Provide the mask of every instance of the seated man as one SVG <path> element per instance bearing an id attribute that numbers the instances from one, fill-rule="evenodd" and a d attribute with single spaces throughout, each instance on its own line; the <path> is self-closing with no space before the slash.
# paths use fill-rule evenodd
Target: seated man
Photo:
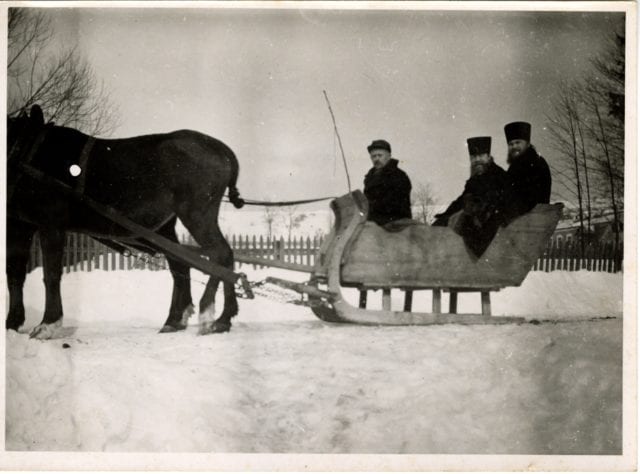
<path id="1" fill-rule="evenodd" d="M 530 141 L 531 131 L 531 125 L 526 122 L 511 122 L 504 127 L 506 139 L 508 146 L 508 156 L 507 160 L 509 167 L 507 171 L 509 182 L 507 193 L 507 206 L 505 210 L 505 217 L 507 222 L 512 220 L 519 216 L 528 212 L 539 203 L 549 203 L 551 190 L 551 176 L 549 166 L 543 157 L 539 155 Z"/>
<path id="2" fill-rule="evenodd" d="M 505 192 L 507 185 L 507 173 L 500 167 L 494 163 L 493 158 L 490 154 L 491 144 L 491 137 L 474 137 L 467 140 L 471 166 L 471 176 L 467 181 L 462 193 L 443 213 L 437 214 L 433 226 L 448 226 L 463 237 L 466 245 L 477 257 L 481 256 L 489 245 L 496 233 L 499 226 L 503 221 L 503 212 L 505 204 Z"/>
<path id="3" fill-rule="evenodd" d="M 375 221 L 378 225 L 383 226 L 400 219 L 411 219 L 411 210 L 410 201 L 411 183 L 406 173 L 398 168 L 398 160 L 391 157 L 391 146 L 386 140 L 375 140 L 367 147 L 373 166 L 366 175 L 364 181 L 364 192 L 369 204 L 368 220 Z"/>

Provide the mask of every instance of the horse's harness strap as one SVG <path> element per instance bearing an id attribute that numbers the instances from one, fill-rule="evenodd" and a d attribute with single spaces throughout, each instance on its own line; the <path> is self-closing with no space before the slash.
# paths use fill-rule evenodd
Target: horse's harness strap
<path id="1" fill-rule="evenodd" d="M 18 154 L 17 144 L 9 151 L 8 164 L 11 165 L 22 160 L 26 164 L 30 164 L 44 140 L 48 130 L 45 128 L 39 132 L 31 147 L 29 147 L 27 153 Z M 19 177 L 16 178 L 16 179 L 9 183 L 7 191 L 7 203 L 10 201 L 16 188 Z"/>
<path id="2" fill-rule="evenodd" d="M 96 140 L 94 137 L 88 137 L 80 155 L 78 165 L 80 169 L 80 174 L 78 179 L 76 183 L 76 189 L 79 193 L 84 194 L 84 191 L 86 182 L 88 159 L 90 154 Z"/>
<path id="3" fill-rule="evenodd" d="M 39 132 L 31 147 L 28 148 L 28 152 L 25 154 L 14 156 L 15 150 L 18 147 L 13 147 L 10 153 L 9 159 L 11 160 L 16 159 L 20 160 L 21 158 L 27 165 L 31 162 L 39 149 L 45 138 L 48 130 L 45 128 Z M 26 156 L 23 159 L 22 156 Z"/>

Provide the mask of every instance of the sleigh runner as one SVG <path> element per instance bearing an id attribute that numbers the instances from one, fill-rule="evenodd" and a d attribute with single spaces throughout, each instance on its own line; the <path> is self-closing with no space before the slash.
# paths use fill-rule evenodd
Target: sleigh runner
<path id="1" fill-rule="evenodd" d="M 487 250 L 480 259 L 476 259 L 465 246 L 463 240 L 449 228 L 413 223 L 396 232 L 390 232 L 367 220 L 368 204 L 360 190 L 332 201 L 331 206 L 335 216 L 335 227 L 318 253 L 309 283 L 303 285 L 276 279 L 270 281 L 308 295 L 309 304 L 316 316 L 325 321 L 333 322 L 380 325 L 422 325 L 456 323 L 461 324 L 495 324 L 524 322 L 524 318 L 491 316 L 490 293 L 509 286 L 519 286 L 543 251 L 561 216 L 562 204 L 538 204 L 533 210 L 500 229 Z M 457 314 L 457 295 L 461 292 L 480 292 L 482 310 L 480 314 Z M 413 292 L 418 290 L 431 290 L 433 294 L 431 313 L 413 312 Z M 367 293 L 376 290 L 382 290 L 382 310 L 367 309 Z M 391 309 L 391 289 L 403 290 L 405 294 L 403 311 Z M 357 288 L 361 293 L 358 307 L 348 303 L 341 289 L 345 288 Z M 441 292 L 449 292 L 449 313 L 442 312 Z"/>

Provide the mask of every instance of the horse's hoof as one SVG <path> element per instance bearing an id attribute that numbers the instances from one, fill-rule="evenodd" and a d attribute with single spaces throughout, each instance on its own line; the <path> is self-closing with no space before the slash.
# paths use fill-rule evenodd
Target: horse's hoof
<path id="1" fill-rule="evenodd" d="M 201 323 L 199 327 L 198 334 L 199 335 L 204 335 L 209 334 L 213 332 L 213 323 Z"/>
<path id="2" fill-rule="evenodd" d="M 229 332 L 231 328 L 231 323 L 226 323 L 214 322 L 212 330 L 212 333 L 222 333 Z"/>
<path id="3" fill-rule="evenodd" d="M 201 325 L 198 334 L 201 335 L 230 332 L 231 327 L 231 323 L 226 323 L 215 322 L 207 324 Z"/>
<path id="4" fill-rule="evenodd" d="M 186 325 L 178 325 L 178 327 L 171 326 L 171 325 L 166 324 L 160 329 L 159 333 L 172 333 L 180 331 L 186 329 Z"/>
<path id="5" fill-rule="evenodd" d="M 51 339 L 56 337 L 60 328 L 62 327 L 62 321 L 58 321 L 50 324 L 42 323 L 35 327 L 30 333 L 29 337 L 35 339 L 42 340 L 46 340 Z"/>
<path id="6" fill-rule="evenodd" d="M 159 333 L 170 333 L 177 332 L 178 330 L 178 329 L 173 327 L 173 326 L 168 325 L 164 325 L 160 330 Z"/>

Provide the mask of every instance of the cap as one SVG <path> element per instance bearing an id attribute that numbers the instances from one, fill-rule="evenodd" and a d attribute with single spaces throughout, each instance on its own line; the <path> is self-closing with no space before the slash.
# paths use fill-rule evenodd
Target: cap
<path id="1" fill-rule="evenodd" d="M 379 140 L 374 140 L 367 148 L 367 149 L 369 153 L 374 149 L 382 149 L 387 150 L 390 154 L 391 152 L 391 146 L 386 140 L 378 139 Z"/>
<path id="2" fill-rule="evenodd" d="M 506 139 L 507 143 L 513 140 L 519 139 L 523 140 L 530 141 L 531 131 L 531 125 L 526 122 L 513 122 L 508 124 L 504 127 Z"/>
<path id="3" fill-rule="evenodd" d="M 467 146 L 469 151 L 469 155 L 473 155 L 488 154 L 491 152 L 491 136 L 482 136 L 480 137 L 472 137 L 467 139 Z"/>

